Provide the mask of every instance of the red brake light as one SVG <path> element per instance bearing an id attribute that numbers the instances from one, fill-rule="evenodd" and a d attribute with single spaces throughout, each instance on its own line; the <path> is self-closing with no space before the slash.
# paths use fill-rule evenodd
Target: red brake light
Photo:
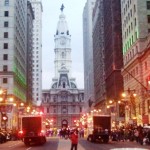
<path id="1" fill-rule="evenodd" d="M 41 136 L 43 136 L 45 132 L 44 130 L 41 130 L 39 134 Z"/>
<path id="2" fill-rule="evenodd" d="M 41 133 L 44 133 L 44 130 L 41 130 Z"/>
<path id="3" fill-rule="evenodd" d="M 20 132 L 19 130 L 19 134 L 23 134 L 23 133 L 22 129 Z"/>

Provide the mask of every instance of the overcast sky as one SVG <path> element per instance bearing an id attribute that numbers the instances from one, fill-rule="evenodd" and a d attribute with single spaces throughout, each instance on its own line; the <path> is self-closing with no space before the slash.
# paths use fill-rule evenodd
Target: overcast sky
<path id="1" fill-rule="evenodd" d="M 82 21 L 82 17 L 83 11 L 86 1 L 87 0 L 42 0 L 43 6 L 43 15 L 42 30 L 43 34 L 42 39 L 43 43 L 42 56 L 42 67 L 43 65 L 42 72 L 42 89 L 50 89 L 52 81 L 52 79 L 54 76 L 54 35 L 56 32 L 57 25 L 59 18 L 60 12 L 61 14 L 60 8 L 62 4 L 63 3 L 65 7 L 64 12 L 68 26 L 71 36 L 71 40 L 72 52 L 71 57 L 72 55 L 72 77 L 76 78 L 76 81 L 78 88 L 84 88 L 84 80 L 83 75 L 84 77 L 83 64 L 83 38 Z"/>

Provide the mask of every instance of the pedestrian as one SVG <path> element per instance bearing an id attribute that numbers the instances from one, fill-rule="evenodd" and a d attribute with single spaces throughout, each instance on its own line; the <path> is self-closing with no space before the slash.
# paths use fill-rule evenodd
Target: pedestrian
<path id="1" fill-rule="evenodd" d="M 69 138 L 70 138 L 71 142 L 71 150 L 77 150 L 78 140 L 78 131 L 76 130 L 74 130 L 71 134 Z"/>

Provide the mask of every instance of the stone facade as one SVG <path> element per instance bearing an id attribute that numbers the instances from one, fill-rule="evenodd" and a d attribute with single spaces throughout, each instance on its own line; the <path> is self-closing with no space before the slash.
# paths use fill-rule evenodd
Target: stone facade
<path id="1" fill-rule="evenodd" d="M 127 1 L 121 0 L 122 25 L 123 53 L 123 58 L 124 66 L 122 70 L 122 74 L 124 79 L 124 90 L 128 95 L 130 94 L 131 96 L 131 93 L 125 91 L 133 91 L 138 95 L 135 99 L 133 104 L 131 104 L 131 97 L 128 98 L 127 101 L 129 105 L 130 109 L 126 109 L 126 122 L 132 121 L 134 119 L 136 120 L 137 124 L 146 124 L 150 123 L 148 119 L 149 109 L 149 87 L 148 82 L 150 78 L 149 69 L 148 69 L 150 65 L 149 58 L 149 43 L 150 21 L 150 2 L 148 1 L 143 1 L 139 0 L 131 1 L 133 0 Z M 132 108 L 134 103 L 134 112 Z"/>

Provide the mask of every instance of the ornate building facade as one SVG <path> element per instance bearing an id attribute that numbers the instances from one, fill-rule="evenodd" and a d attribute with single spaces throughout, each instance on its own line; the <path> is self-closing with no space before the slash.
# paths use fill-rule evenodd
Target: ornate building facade
<path id="1" fill-rule="evenodd" d="M 56 32 L 55 37 L 54 35 L 55 47 L 54 51 L 55 53 L 55 58 L 54 62 L 55 66 L 55 76 L 52 80 L 52 85 L 50 89 L 48 90 L 43 90 L 42 93 L 42 105 L 44 109 L 44 112 L 45 120 L 49 126 L 50 127 L 56 128 L 69 127 L 74 127 L 76 124 L 76 120 L 80 120 L 79 119 L 82 114 L 83 105 L 84 101 L 84 90 L 82 89 L 78 89 L 77 87 L 75 78 L 72 78 L 71 71 L 71 66 L 72 62 L 71 57 L 71 35 L 70 35 L 66 20 L 65 21 L 65 16 L 63 12 L 64 6 L 62 5 Z"/>

